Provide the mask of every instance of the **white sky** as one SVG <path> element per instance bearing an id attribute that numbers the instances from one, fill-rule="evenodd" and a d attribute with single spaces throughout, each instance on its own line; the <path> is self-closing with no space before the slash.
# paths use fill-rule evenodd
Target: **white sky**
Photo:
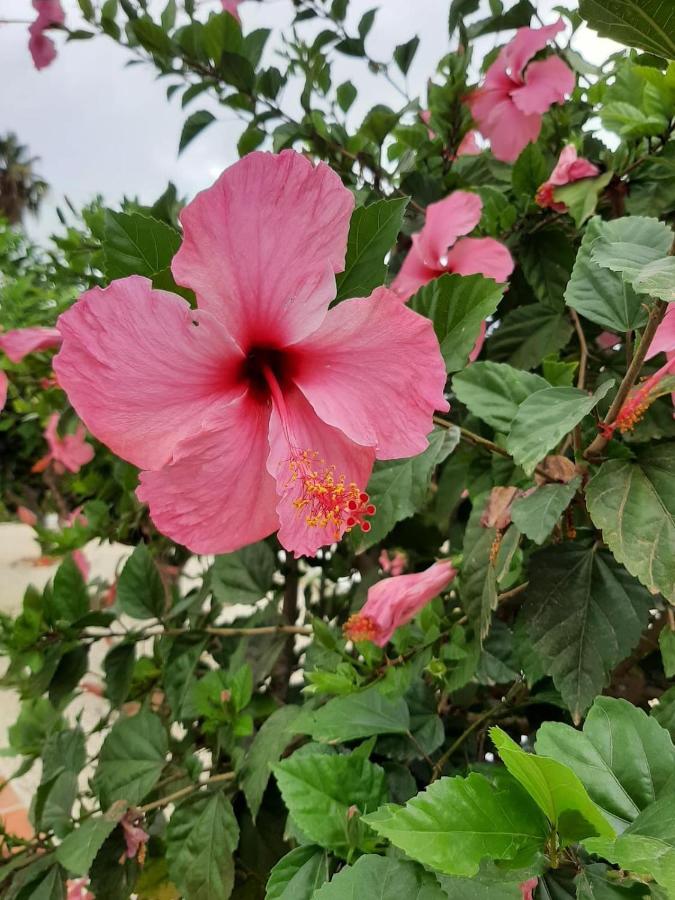
<path id="1" fill-rule="evenodd" d="M 55 208 L 66 194 L 77 207 L 100 192 L 112 206 L 127 194 L 148 203 L 161 194 L 170 179 L 187 198 L 213 181 L 220 171 L 237 159 L 236 142 L 244 126 L 231 110 L 211 107 L 219 118 L 191 143 L 179 158 L 176 152 L 182 125 L 188 113 L 209 105 L 201 95 L 184 112 L 176 95 L 167 103 L 165 91 L 169 79 L 156 80 L 153 66 L 124 66 L 130 56 L 106 36 L 65 44 L 62 36 L 52 31 L 58 47 L 58 58 L 49 68 L 36 72 L 27 48 L 28 37 L 26 24 L 0 24 L 0 133 L 12 130 L 40 161 L 38 171 L 52 186 L 38 222 L 27 220 L 28 231 L 38 236 L 47 234 L 57 226 Z M 421 93 L 439 58 L 448 51 L 447 28 L 448 0 L 351 0 L 350 26 L 368 9 L 379 5 L 379 12 L 366 45 L 372 58 L 389 59 L 394 46 L 418 33 L 421 43 L 408 78 L 409 91 L 413 97 Z M 355 107 L 356 122 L 376 101 L 399 106 L 398 94 L 381 78 L 376 81 L 359 61 L 341 56 L 333 71 L 334 85 L 349 77 L 359 89 L 360 96 Z M 247 2 L 240 9 L 244 30 L 267 26 L 275 30 L 290 24 L 294 15 L 291 0 L 265 0 L 261 3 Z M 575 48 L 593 62 L 601 62 L 617 46 L 582 28 L 575 40 Z M 32 20 L 35 14 L 29 0 L 0 0 L 0 19 Z M 557 0 L 538 0 L 535 5 L 545 23 L 555 21 Z M 81 26 L 77 0 L 62 0 L 70 28 Z M 219 0 L 202 0 L 206 11 L 220 8 Z M 486 51 L 498 40 L 492 36 L 484 39 Z"/>

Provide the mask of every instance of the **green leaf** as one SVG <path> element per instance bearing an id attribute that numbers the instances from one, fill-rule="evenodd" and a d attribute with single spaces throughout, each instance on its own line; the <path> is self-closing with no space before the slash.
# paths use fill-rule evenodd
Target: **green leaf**
<path id="1" fill-rule="evenodd" d="M 356 209 L 351 216 L 344 272 L 337 276 L 337 294 L 335 302 L 354 297 L 368 297 L 373 289 L 383 284 L 386 273 L 384 258 L 395 242 L 402 225 L 404 213 L 408 204 L 408 198 L 382 200 Z"/>
<path id="2" fill-rule="evenodd" d="M 50 612 L 55 620 L 60 620 L 71 624 L 84 617 L 89 611 L 90 607 L 88 591 L 79 569 L 69 554 L 58 568 L 54 578 L 53 589 L 49 604 Z"/>
<path id="3" fill-rule="evenodd" d="M 175 720 L 183 721 L 197 718 L 199 713 L 194 704 L 193 691 L 196 677 L 195 670 L 206 645 L 206 639 L 195 634 L 186 634 L 179 636 L 171 642 L 163 664 L 164 680 L 164 688 L 168 702 Z"/>
<path id="4" fill-rule="evenodd" d="M 511 508 L 512 521 L 521 532 L 538 544 L 542 544 L 550 534 L 558 520 L 573 498 L 581 483 L 581 479 L 577 476 L 566 484 L 548 484 L 540 486 L 530 495 L 516 499 Z"/>
<path id="5" fill-rule="evenodd" d="M 650 897 L 656 899 L 657 895 L 651 891 L 648 886 L 635 882 L 630 876 L 622 877 L 614 870 L 603 864 L 598 863 L 585 866 L 574 880 L 576 891 L 574 895 L 578 900 L 638 900 Z"/>
<path id="6" fill-rule="evenodd" d="M 394 50 L 393 56 L 396 63 L 403 74 L 406 75 L 414 58 L 420 42 L 419 37 L 415 36 L 408 41 L 397 46 Z"/>
<path id="7" fill-rule="evenodd" d="M 550 388 L 549 383 L 539 375 L 523 371 L 503 363 L 499 363 L 478 361 L 455 375 L 452 382 L 453 389 L 458 398 L 472 414 L 480 418 L 497 431 L 508 432 L 521 403 L 538 390 Z"/>
<path id="8" fill-rule="evenodd" d="M 179 144 L 179 154 L 186 148 L 188 144 L 204 130 L 209 125 L 215 120 L 215 116 L 210 112 L 206 110 L 198 110 L 190 115 L 186 120 L 182 129 Z"/>
<path id="9" fill-rule="evenodd" d="M 546 161 L 539 145 L 535 143 L 529 143 L 518 157 L 512 168 L 511 179 L 514 192 L 526 200 L 533 201 L 538 189 L 546 180 L 550 172 L 550 168 Z"/>
<path id="10" fill-rule="evenodd" d="M 502 729 L 495 726 L 490 729 L 490 736 L 498 751 L 504 765 L 534 800 L 555 828 L 562 846 L 566 846 L 591 836 L 602 836 L 611 837 L 616 833 L 590 798 L 583 784 L 572 770 L 559 761 L 524 752 Z"/>
<path id="11" fill-rule="evenodd" d="M 214 793 L 202 792 L 194 798 L 180 804 L 171 817 L 166 831 L 168 871 L 171 880 L 179 889 L 183 895 L 193 900 L 228 900 L 234 885 L 235 866 L 232 854 L 239 843 L 239 827 L 230 802 L 221 790 Z"/>
<path id="12" fill-rule="evenodd" d="M 607 187 L 613 176 L 613 172 L 608 171 L 594 178 L 585 178 L 569 184 L 554 188 L 553 195 L 555 201 L 564 203 L 570 216 L 574 219 L 577 228 L 581 228 L 585 221 L 594 214 L 601 192 Z"/>
<path id="13" fill-rule="evenodd" d="M 535 467 L 558 442 L 562 440 L 596 405 L 608 393 L 614 381 L 606 381 L 590 396 L 584 391 L 571 387 L 552 387 L 536 392 L 522 402 L 511 425 L 511 429 L 506 442 L 506 448 L 511 454 L 516 462 L 530 475 Z"/>
<path id="14" fill-rule="evenodd" d="M 635 46 L 666 59 L 675 59 L 675 13 L 671 4 L 656 0 L 580 0 L 579 12 L 592 28 L 597 31 L 600 35 L 630 46 Z"/>
<path id="15" fill-rule="evenodd" d="M 668 599 L 675 600 L 675 481 L 672 476 L 675 469 L 675 442 L 652 445 L 639 453 L 636 460 L 610 460 L 604 463 L 588 485 L 586 494 L 589 513 L 594 524 L 602 531 L 604 540 L 618 561 L 652 591 L 659 591 Z"/>
<path id="16" fill-rule="evenodd" d="M 132 806 L 138 805 L 157 783 L 166 762 L 168 743 L 166 731 L 160 719 L 145 709 L 134 716 L 118 719 L 104 741 L 100 752 L 98 765 L 93 780 L 93 787 L 104 808 L 117 801 L 122 799 Z"/>
<path id="17" fill-rule="evenodd" d="M 122 643 L 112 648 L 106 655 L 103 661 L 103 666 L 106 682 L 106 695 L 110 701 L 112 706 L 117 708 L 123 704 L 127 698 L 132 680 L 135 661 L 135 643 Z"/>
<path id="18" fill-rule="evenodd" d="M 265 900 L 314 900 L 316 890 L 330 878 L 330 861 L 327 852 L 316 845 L 308 844 L 296 848 L 280 859 L 272 869 L 266 887 Z"/>
<path id="19" fill-rule="evenodd" d="M 241 135 L 237 143 L 237 149 L 240 156 L 242 157 L 256 149 L 264 142 L 266 135 L 261 129 L 250 125 Z"/>
<path id="20" fill-rule="evenodd" d="M 562 723 L 545 722 L 537 732 L 536 749 L 539 755 L 556 759 L 574 771 L 586 788 L 591 798 L 618 832 L 622 831 L 648 806 L 675 786 L 675 748 L 667 731 L 640 709 L 622 699 L 598 696 L 589 712 L 581 732 Z"/>
<path id="21" fill-rule="evenodd" d="M 64 838 L 73 828 L 72 809 L 78 793 L 78 776 L 86 764 L 86 754 L 84 734 L 80 728 L 54 732 L 47 737 L 42 753 L 42 776 L 31 810 L 33 823 L 42 831 L 53 829 L 58 837 Z"/>
<path id="22" fill-rule="evenodd" d="M 659 636 L 659 646 L 661 653 L 664 671 L 667 678 L 671 678 L 675 677 L 675 632 L 667 624 L 662 629 Z"/>
<path id="23" fill-rule="evenodd" d="M 350 848 L 350 833 L 348 826 L 354 816 L 351 807 L 355 807 L 361 815 L 373 811 L 387 799 L 386 777 L 382 768 L 357 755 L 296 754 L 274 766 L 273 770 L 284 801 L 294 822 L 310 840 L 345 857 Z"/>
<path id="24" fill-rule="evenodd" d="M 665 729 L 670 733 L 672 739 L 675 740 L 675 687 L 672 687 L 660 696 L 658 703 L 652 709 L 651 716 Z"/>
<path id="25" fill-rule="evenodd" d="M 264 598 L 273 585 L 273 576 L 277 565 L 274 552 L 263 540 L 232 553 L 216 556 L 211 572 L 212 577 L 211 582 L 214 595 L 219 602 L 226 604 L 253 604 Z"/>
<path id="26" fill-rule="evenodd" d="M 529 370 L 539 365 L 544 357 L 557 352 L 567 344 L 572 332 L 572 326 L 567 316 L 558 311 L 539 304 L 532 304 L 516 308 L 509 312 L 501 321 L 498 328 L 489 338 L 487 344 L 490 357 L 507 362 L 517 368 Z"/>
<path id="27" fill-rule="evenodd" d="M 106 210 L 103 247 L 105 252 L 106 274 L 109 280 L 126 277 L 133 274 L 152 277 L 169 268 L 171 262 L 181 243 L 180 233 L 164 222 L 139 213 L 125 213 Z"/>
<path id="28" fill-rule="evenodd" d="M 564 293 L 571 274 L 575 259 L 573 246 L 562 228 L 549 227 L 533 233 L 522 243 L 519 261 L 526 279 L 538 300 L 552 309 L 560 310 L 564 308 Z"/>
<path id="29" fill-rule="evenodd" d="M 456 274 L 446 274 L 422 287 L 408 302 L 411 308 L 432 321 L 446 366 L 446 370 L 450 373 L 463 369 L 467 364 L 469 355 L 475 344 L 484 321 L 495 312 L 504 292 L 505 286 L 481 275 L 464 276 Z"/>
<path id="30" fill-rule="evenodd" d="M 139 543 L 125 563 L 117 583 L 116 603 L 122 612 L 136 619 L 147 619 L 161 617 L 164 611 L 166 599 L 164 587 L 156 565 L 147 546 Z"/>
<path id="31" fill-rule="evenodd" d="M 69 834 L 58 847 L 55 854 L 57 861 L 72 874 L 78 876 L 83 876 L 87 874 L 95 857 L 105 840 L 116 827 L 126 811 L 128 804 L 124 801 L 118 801 L 102 815 L 95 815 L 85 820 L 81 826 Z"/>
<path id="32" fill-rule="evenodd" d="M 474 773 L 467 777 L 441 778 L 402 807 L 387 806 L 366 817 L 366 822 L 378 833 L 415 860 L 442 873 L 469 877 L 477 874 L 482 859 L 532 861 L 543 847 L 547 832 L 546 820 L 536 805 L 515 781 L 501 782 L 498 789 L 484 776 Z"/>
<path id="33" fill-rule="evenodd" d="M 646 320 L 646 313 L 643 307 L 643 300 L 630 285 L 625 283 L 620 273 L 615 273 L 608 269 L 603 269 L 591 259 L 591 249 L 601 232 L 603 221 L 594 217 L 587 226 L 565 294 L 566 304 L 588 319 L 604 327 L 614 331 L 624 332 L 643 326 Z"/>
<path id="34" fill-rule="evenodd" d="M 448 876 L 437 876 L 439 883 L 445 892 L 446 896 L 452 900 L 522 900 L 523 896 L 519 883 L 505 883 L 500 879 L 499 883 L 483 881 L 478 877 L 467 879 Z"/>
<path id="35" fill-rule="evenodd" d="M 338 104 L 343 112 L 347 112 L 351 107 L 357 95 L 357 90 L 351 81 L 346 81 L 338 86 L 336 90 L 336 96 Z"/>
<path id="36" fill-rule="evenodd" d="M 625 281 L 629 281 L 635 289 L 635 279 L 646 266 L 665 257 L 670 249 L 673 239 L 673 234 L 670 228 L 655 218 L 632 216 L 612 220 L 601 224 L 597 240 L 592 244 L 591 253 L 592 261 L 603 268 L 622 273 Z"/>
<path id="37" fill-rule="evenodd" d="M 408 707 L 404 699 L 400 697 L 391 699 L 380 692 L 377 687 L 371 687 L 364 691 L 333 699 L 317 710 L 303 710 L 294 727 L 297 732 L 308 734 L 317 742 L 342 742 L 382 734 L 398 734 L 407 732 L 410 728 L 410 717 Z"/>
<path id="38" fill-rule="evenodd" d="M 239 774 L 239 781 L 254 820 L 257 816 L 271 772 L 271 766 L 278 761 L 282 753 L 292 739 L 293 734 L 298 732 L 294 725 L 299 713 L 299 708 L 291 705 L 285 705 L 274 711 L 263 724 L 248 749 Z"/>
<path id="39" fill-rule="evenodd" d="M 671 793 L 648 806 L 614 842 L 601 838 L 592 838 L 584 842 L 587 849 L 615 863 L 625 870 L 641 875 L 651 876 L 668 891 L 669 897 L 675 893 L 675 805 Z"/>
<path id="40" fill-rule="evenodd" d="M 363 897 L 372 900 L 433 900 L 447 900 L 447 895 L 441 888 L 433 876 L 414 863 L 406 860 L 370 854 L 359 858 L 354 865 L 345 867 L 314 894 L 313 900 L 358 900 Z"/>
<path id="41" fill-rule="evenodd" d="M 448 22 L 448 35 L 451 39 L 459 23 L 463 21 L 465 17 L 479 10 L 480 0 L 452 0 L 450 6 Z"/>
<path id="42" fill-rule="evenodd" d="M 22 900 L 67 900 L 66 892 L 65 875 L 63 868 L 59 865 L 53 865 L 47 872 L 44 878 L 41 879 L 37 885 L 31 883 L 29 892 L 21 891 L 18 896 Z"/>
<path id="43" fill-rule="evenodd" d="M 633 281 L 633 287 L 639 293 L 646 293 L 653 297 L 657 297 L 667 302 L 675 302 L 675 257 L 669 256 L 650 263 L 641 269 Z"/>
<path id="44" fill-rule="evenodd" d="M 129 22 L 129 27 L 143 48 L 154 54 L 162 56 L 168 56 L 172 55 L 175 49 L 173 44 L 170 38 L 165 31 L 148 17 L 133 20 Z"/>
<path id="45" fill-rule="evenodd" d="M 608 682 L 611 671 L 635 646 L 647 622 L 652 601 L 649 593 L 616 562 L 609 552 L 580 544 L 567 542 L 555 547 L 546 548 L 532 555 L 529 567 L 529 583 L 522 612 L 523 624 L 546 673 L 552 676 L 556 687 L 577 723 L 596 696 Z"/>
<path id="46" fill-rule="evenodd" d="M 429 435 L 429 446 L 421 455 L 408 459 L 376 462 L 367 489 L 372 502 L 378 510 L 371 521 L 371 532 L 353 534 L 360 550 L 378 543 L 400 521 L 414 514 L 425 502 L 432 474 L 436 466 L 447 458 L 459 442 L 459 431 L 454 426 L 449 429 L 438 428 Z"/>
<path id="47" fill-rule="evenodd" d="M 497 604 L 497 561 L 492 558 L 492 549 L 498 533 L 494 527 L 484 527 L 481 522 L 484 504 L 473 507 L 464 535 L 463 551 L 460 581 L 461 588 L 460 592 L 462 605 L 466 612 L 468 620 L 472 625 L 481 641 L 489 631 L 492 614 Z"/>

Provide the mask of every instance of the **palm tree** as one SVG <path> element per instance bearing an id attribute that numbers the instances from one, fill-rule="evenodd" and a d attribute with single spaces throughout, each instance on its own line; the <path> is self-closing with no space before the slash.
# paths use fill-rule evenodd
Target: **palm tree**
<path id="1" fill-rule="evenodd" d="M 35 214 L 48 188 L 47 183 L 36 174 L 33 167 L 39 158 L 28 156 L 28 148 L 20 144 L 16 135 L 10 132 L 4 138 L 0 138 L 0 217 L 5 217 L 12 225 L 20 222 L 26 209 Z"/>

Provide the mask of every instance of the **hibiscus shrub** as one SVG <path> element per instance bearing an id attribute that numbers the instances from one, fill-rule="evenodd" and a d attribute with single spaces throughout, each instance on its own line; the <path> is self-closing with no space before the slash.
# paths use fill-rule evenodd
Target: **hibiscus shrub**
<path id="1" fill-rule="evenodd" d="M 153 205 L 90 206 L 45 251 L 30 245 L 15 227 L 0 232 L 1 385 L 7 401 L 1 420 L 3 512 L 33 524 L 44 554 L 64 558 L 45 590 L 28 589 L 19 616 L 1 619 L 0 639 L 9 661 L 3 683 L 21 694 L 21 712 L 8 737 L 20 774 L 41 765 L 31 813 L 34 837 L 4 834 L 2 898 L 249 900 L 612 898 L 675 898 L 675 663 L 675 304 L 675 63 L 670 4 L 587 0 L 545 25 L 532 4 L 452 0 L 447 53 L 435 67 L 416 58 L 417 36 L 396 45 L 389 61 L 368 55 L 375 10 L 356 16 L 348 0 L 293 0 L 293 28 L 284 36 L 246 28 L 247 8 L 231 0 L 212 13 L 190 0 L 170 1 L 157 18 L 144 0 L 78 1 L 84 22 L 68 20 L 55 0 L 37 0 L 30 47 L 40 68 L 55 59 L 54 27 L 76 40 L 106 35 L 155 68 L 183 102 L 233 110 L 243 121 L 240 156 L 208 189 L 183 203 L 172 187 Z M 96 538 L 129 545 L 113 583 L 88 578 L 87 544 Z M 599 33 L 630 45 L 596 67 L 573 49 L 583 17 Z M 398 102 L 357 115 L 359 67 Z M 180 149 L 218 118 L 205 107 L 187 115 Z M 426 96 L 409 97 L 406 76 L 412 64 L 429 72 Z M 351 59 L 355 81 L 335 82 L 336 60 Z"/>

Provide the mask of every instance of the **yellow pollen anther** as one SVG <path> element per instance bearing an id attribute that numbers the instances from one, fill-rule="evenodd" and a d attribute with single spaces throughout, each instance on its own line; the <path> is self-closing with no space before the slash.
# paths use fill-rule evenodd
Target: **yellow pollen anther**
<path id="1" fill-rule="evenodd" d="M 359 613 L 356 613 L 349 617 L 343 628 L 343 633 L 346 639 L 354 641 L 375 641 L 379 632 L 379 628 L 375 622 L 370 618 Z"/>

